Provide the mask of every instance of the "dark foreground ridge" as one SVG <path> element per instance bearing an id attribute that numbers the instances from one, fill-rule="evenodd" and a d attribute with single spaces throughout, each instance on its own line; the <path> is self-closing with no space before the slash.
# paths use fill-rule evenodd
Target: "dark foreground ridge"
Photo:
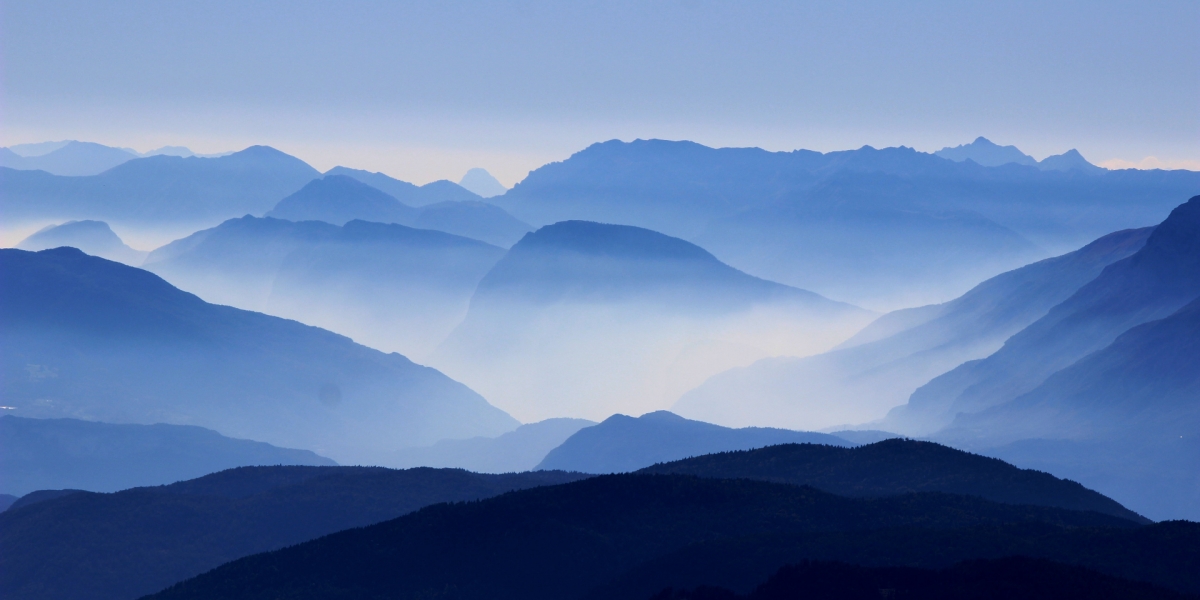
<path id="1" fill-rule="evenodd" d="M 474 503 L 436 505 L 401 518 L 360 529 L 345 531 L 300 545 L 235 561 L 153 596 L 160 599 L 221 598 L 238 599 L 415 597 L 557 599 L 580 597 L 650 561 L 695 546 L 790 534 L 832 537 L 822 547 L 836 548 L 843 536 L 860 539 L 849 548 L 887 536 L 881 530 L 904 529 L 910 538 L 974 528 L 960 546 L 940 554 L 953 562 L 989 555 L 1014 553 L 1024 537 L 993 533 L 1027 527 L 1042 532 L 1035 549 L 1046 558 L 1080 563 L 1105 572 L 1124 568 L 1132 577 L 1185 588 L 1192 586 L 1200 541 L 1200 527 L 1178 527 L 1160 543 L 1134 543 L 1150 527 L 1098 513 L 1002 504 L 969 497 L 927 493 L 875 499 L 853 499 L 834 496 L 811 488 L 745 480 L 706 479 L 687 476 L 631 474 L 602 476 L 572 483 L 516 492 Z M 754 561 L 755 569 L 770 568 L 765 575 L 795 559 L 779 563 Z"/>
<path id="2" fill-rule="evenodd" d="M 840 495 L 861 497 L 882 496 L 918 492 L 940 492 L 976 496 L 997 502 L 1093 511 L 1143 523 L 1149 521 L 1113 500 L 1072 481 L 1060 479 L 1044 472 L 1017 468 L 1003 461 L 958 450 L 934 443 L 902 439 L 891 439 L 855 448 L 810 444 L 785 444 L 753 450 L 713 454 L 647 467 L 639 472 L 687 474 L 705 477 L 744 478 L 811 486 Z"/>
<path id="3" fill-rule="evenodd" d="M 241 467 L 166 486 L 137 488 L 111 494 L 77 492 L 55 498 L 51 493 L 48 498 L 0 513 L 0 597 L 7 599 L 132 599 L 240 557 L 309 540 L 333 532 L 390 519 L 434 503 L 482 499 L 513 490 L 577 480 L 583 475 L 555 472 L 485 475 L 454 469 L 421 468 L 405 470 L 359 467 L 283 467 Z"/>

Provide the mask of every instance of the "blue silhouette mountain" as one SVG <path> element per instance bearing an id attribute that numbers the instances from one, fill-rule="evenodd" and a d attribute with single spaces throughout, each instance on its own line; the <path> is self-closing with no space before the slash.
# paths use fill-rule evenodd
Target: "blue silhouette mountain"
<path id="1" fill-rule="evenodd" d="M 965 144 L 954 147 L 946 147 L 932 154 L 939 157 L 958 162 L 970 160 L 980 165 L 988 167 L 999 166 L 1012 163 L 1024 165 L 1036 165 L 1038 161 L 1012 145 L 1000 146 L 981 136 L 977 138 L 970 144 Z"/>
<path id="2" fill-rule="evenodd" d="M 599 473 L 631 472 L 653 465 L 695 456 L 785 444 L 820 444 L 836 446 L 850 445 L 845 440 L 827 434 L 758 427 L 736 429 L 685 419 L 667 411 L 656 411 L 636 418 L 624 415 L 614 415 L 598 424 L 581 429 L 548 453 L 538 465 L 538 469 Z M 651 468 L 649 472 L 671 472 Z"/>
<path id="3" fill-rule="evenodd" d="M 567 418 L 553 418 L 522 425 L 514 430 L 493 438 L 481 437 L 466 439 L 442 440 L 428 447 L 407 448 L 399 451 L 391 464 L 401 467 L 413 467 L 420 466 L 461 468 L 484 473 L 504 473 L 530 471 L 536 468 L 549 452 L 557 447 L 581 429 L 595 425 L 595 421 Z"/>
<path id="4" fill-rule="evenodd" d="M 323 179 L 315 180 L 282 201 L 265 216 L 296 221 L 317 220 L 339 225 L 355 220 L 400 224 L 423 229 L 432 229 L 481 240 L 498 246 L 509 247 L 531 230 L 530 226 L 516 219 L 499 207 L 477 200 L 444 200 L 414 208 L 386 193 L 348 175 L 326 175 Z"/>
<path id="5" fill-rule="evenodd" d="M 74 177 L 55 176 L 45 172 L 16 170 L 0 167 L 0 187 L 4 187 L 6 196 L 2 216 L 9 223 L 40 220 L 87 219 L 144 225 L 211 223 L 247 213 L 262 214 L 284 197 L 296 191 L 321 174 L 301 160 L 265 146 L 253 146 L 242 151 L 216 158 L 157 156 L 130 160 L 97 175 Z"/>
<path id="6" fill-rule="evenodd" d="M 101 221 L 70 221 L 57 225 L 48 226 L 36 232 L 18 243 L 16 247 L 23 250 L 36 251 L 66 246 L 77 248 L 86 253 L 133 266 L 139 266 L 145 259 L 149 252 L 136 250 L 128 246 L 111 229 L 108 224 Z"/>
<path id="7" fill-rule="evenodd" d="M 465 319 L 431 358 L 431 362 L 481 391 L 499 405 L 519 411 L 526 422 L 559 416 L 599 419 L 618 412 L 639 414 L 662 407 L 664 401 L 699 383 L 711 373 L 767 355 L 826 349 L 867 323 L 870 312 L 810 292 L 753 277 L 727 266 L 696 245 L 643 228 L 578 221 L 549 225 L 523 237 L 479 282 Z"/>
<path id="8" fill-rule="evenodd" d="M 420 186 L 390 177 L 382 173 L 368 171 L 338 166 L 326 172 L 325 175 L 338 175 L 347 176 L 385 192 L 408 206 L 419 207 L 445 201 L 462 202 L 480 201 L 482 197 L 458 184 L 445 180 L 439 180 Z"/>
<path id="9" fill-rule="evenodd" d="M 30 419 L 7 415 L 0 417 L 0 489 L 21 496 L 40 489 L 75 489 L 99 492 L 110 492 L 133 487 L 168 484 L 239 466 L 262 465 L 332 465 L 336 463 L 310 451 L 281 448 L 260 442 L 225 437 L 212 430 L 194 426 L 158 424 L 150 425 L 115 424 L 68 419 Z"/>
<path id="10" fill-rule="evenodd" d="M 340 462 L 367 462 L 404 446 L 427 444 L 442 438 L 497 435 L 519 424 L 465 386 L 428 367 L 417 365 L 400 355 L 377 352 L 334 333 L 282 319 L 205 302 L 174 287 L 149 272 L 86 255 L 76 249 L 63 248 L 35 253 L 0 249 L 0 338 L 6 350 L 0 364 L 5 402 L 21 417 L 70 417 L 113 422 L 193 424 L 216 430 L 224 435 L 313 450 Z"/>
<path id="11" fill-rule="evenodd" d="M 955 297 L 987 277 L 1084 244 L 1109 232 L 1159 223 L 1180 199 L 1200 187 L 1200 172 L 1105 171 L 1094 177 L 1015 164 L 992 167 L 956 162 L 905 148 L 869 149 L 822 154 L 808 151 L 770 152 L 757 149 L 714 149 L 688 142 L 639 140 L 595 144 L 563 161 L 542 166 L 495 201 L 518 218 L 537 226 L 574 218 L 643 227 L 698 243 L 731 265 L 750 274 L 857 303 L 876 301 L 881 306 L 910 306 Z"/>
<path id="12" fill-rule="evenodd" d="M 417 357 L 429 353 L 462 320 L 477 284 L 504 254 L 503 249 L 476 240 L 432 230 L 354 220 L 340 227 L 319 221 L 296 222 L 246 216 L 197 233 L 156 250 L 147 259 L 145 267 L 179 286 L 211 301 L 295 319 L 342 333 L 370 346 Z"/>
<path id="13" fill-rule="evenodd" d="M 501 195 L 507 192 L 507 188 L 497 180 L 487 170 L 480 168 L 472 168 L 459 180 L 459 185 L 484 198 L 488 198 Z"/>
<path id="14" fill-rule="evenodd" d="M 983 358 L 999 349 L 1006 339 L 1041 317 L 1099 274 L 1105 266 L 1129 256 L 1140 249 L 1153 228 L 1115 232 L 1071 253 L 1038 262 L 989 279 L 951 302 L 895 311 L 881 317 L 830 352 L 808 357 L 774 357 L 718 374 L 681 396 L 672 409 L 687 417 L 736 426 L 767 422 L 798 428 L 819 428 L 877 420 L 896 405 L 902 405 L 917 388 L 968 360 Z M 881 426 L 910 433 L 928 432 L 916 424 L 893 425 L 893 420 Z"/>
<path id="15" fill-rule="evenodd" d="M 1043 170 L 1069 171 L 1078 171 L 1091 174 L 1101 173 L 1105 170 L 1089 162 L 1074 148 L 1062 154 L 1050 156 L 1038 162 L 1038 167 Z"/>
<path id="16" fill-rule="evenodd" d="M 1003 504 L 965 496 L 918 494 L 856 500 L 827 494 L 811 488 L 757 481 L 702 478 L 678 475 L 622 474 L 521 491 L 473 503 L 438 506 L 361 529 L 346 531 L 288 548 L 237 560 L 151 596 L 156 599 L 229 598 L 413 597 L 436 590 L 451 598 L 581 598 L 677 552 L 740 543 L 741 553 L 722 553 L 718 571 L 752 572 L 757 580 L 784 565 L 804 558 L 804 544 L 785 557 L 775 554 L 773 541 L 785 536 L 819 542 L 817 558 L 888 564 L 901 560 L 918 567 L 996 555 L 1029 554 L 1189 591 L 1196 588 L 1196 577 L 1185 572 L 1198 564 L 1195 553 L 1185 550 L 1200 534 L 1194 524 L 1143 526 L 1099 513 Z M 903 536 L 906 552 L 897 552 L 892 539 Z M 644 597 L 636 595 L 600 595 L 604 597 Z"/>
<path id="17" fill-rule="evenodd" d="M 69 141 L 48 153 L 31 156 L 22 156 L 8 149 L 0 149 L 0 166 L 21 170 L 40 170 L 54 175 L 65 176 L 83 176 L 96 175 L 133 159 L 139 158 L 138 154 L 125 149 L 111 147 L 89 142 Z"/>
<path id="18" fill-rule="evenodd" d="M 135 488 L 111 494 L 80 493 L 41 501 L 0 514 L 0 595 L 10 599 L 62 600 L 84 597 L 100 600 L 122 600 L 140 597 L 239 557 L 281 548 L 338 531 L 391 519 L 436 503 L 478 500 L 514 490 L 579 480 L 584 475 L 550 472 L 497 475 L 484 475 L 449 469 L 416 469 L 400 471 L 366 467 L 275 467 L 241 467 L 166 486 Z"/>

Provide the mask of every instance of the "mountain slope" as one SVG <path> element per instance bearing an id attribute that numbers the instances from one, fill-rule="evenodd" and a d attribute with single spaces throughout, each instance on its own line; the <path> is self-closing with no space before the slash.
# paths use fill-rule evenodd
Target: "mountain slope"
<path id="1" fill-rule="evenodd" d="M 0 514 L 0 595 L 13 600 L 26 598 L 42 600 L 81 598 L 122 600 L 137 598 L 240 557 L 288 546 L 341 530 L 391 519 L 434 503 L 477 500 L 515 490 L 576 480 L 582 476 L 551 472 L 502 475 L 481 475 L 458 470 L 415 469 L 402 471 L 360 467 L 249 467 L 229 470 L 167 486 L 130 489 L 112 494 L 79 493 Z"/>
<path id="2" fill-rule="evenodd" d="M 641 228 L 577 221 L 549 225 L 523 237 L 478 284 L 465 319 L 429 360 L 528 421 L 558 416 L 600 419 L 617 412 L 639 414 L 664 407 L 674 397 L 715 372 L 768 355 L 790 353 L 804 354 L 826 349 L 866 323 L 871 313 L 806 291 L 752 277 L 722 263 L 706 251 L 688 242 Z"/>
<path id="3" fill-rule="evenodd" d="M 75 417 L 114 422 L 192 424 L 209 427 L 229 436 L 259 440 L 281 446 L 307 448 L 342 462 L 360 462 L 404 446 L 430 443 L 441 438 L 497 434 L 517 426 L 515 421 L 466 387 L 429 368 L 417 365 L 397 354 L 382 354 L 335 334 L 295 322 L 211 304 L 175 288 L 151 273 L 86 255 L 72 248 L 33 252 L 0 249 L 0 341 L 6 349 L 0 369 L 5 400 L 16 415 L 32 417 Z"/>
<path id="4" fill-rule="evenodd" d="M 508 473 L 534 470 L 550 451 L 561 445 L 568 438 L 583 428 L 593 426 L 595 422 L 582 419 L 552 418 L 540 422 L 525 424 L 494 438 L 479 437 L 467 439 L 442 440 L 430 446 L 409 448 L 398 451 L 390 464 L 400 467 L 411 467 L 420 466 L 462 468 L 481 473 Z"/>
<path id="5" fill-rule="evenodd" d="M 1003 347 L 985 359 L 968 362 L 933 380 L 913 393 L 904 411 L 911 420 L 922 420 L 934 427 L 946 423 L 958 413 L 974 413 L 1005 403 L 1041 384 L 1049 375 L 1110 344 L 1121 333 L 1138 324 L 1168 316 L 1200 294 L 1200 195 L 1177 208 L 1157 227 L 1138 252 L 1105 268 L 1101 274 L 1041 318 L 1007 340 Z"/>
<path id="6" fill-rule="evenodd" d="M 111 147 L 89 142 L 70 141 L 47 153 L 34 156 L 20 156 L 10 151 L 6 154 L 0 154 L 0 166 L 21 170 L 40 170 L 59 176 L 83 176 L 96 175 L 138 157 L 138 155 L 124 149 Z"/>
<path id="7" fill-rule="evenodd" d="M 811 429 L 871 421 L 889 414 L 881 428 L 912 434 L 928 432 L 903 419 L 902 409 L 888 410 L 903 404 L 917 388 L 967 360 L 985 357 L 998 349 L 1007 338 L 1039 318 L 1099 274 L 1104 267 L 1139 250 L 1152 229 L 1146 228 L 1113 233 L 1069 254 L 1045 260 L 993 277 L 956 299 L 946 303 L 896 311 L 883 316 L 832 351 L 805 358 L 775 357 L 716 375 L 681 396 L 672 409 L 685 416 L 734 426 L 768 423 Z"/>
<path id="8" fill-rule="evenodd" d="M 461 321 L 478 282 L 504 253 L 502 249 L 479 241 L 432 230 L 415 229 L 401 225 L 352 221 L 340 227 L 319 221 L 296 222 L 246 216 L 197 233 L 156 250 L 146 260 L 145 267 L 178 286 L 212 301 L 298 320 L 342 333 L 373 347 L 417 357 L 425 356 Z"/>
<path id="9" fill-rule="evenodd" d="M 47 226 L 18 243 L 16 247 L 23 250 L 36 251 L 65 246 L 73 247 L 93 255 L 137 267 L 144 261 L 148 253 L 130 248 L 112 231 L 108 224 L 100 221 L 69 221 L 58 225 Z"/>
<path id="10" fill-rule="evenodd" d="M 841 446 L 847 445 L 846 441 L 830 435 L 773 428 L 732 429 L 685 419 L 666 411 L 658 411 L 635 418 L 623 415 L 615 415 L 594 426 L 581 429 L 547 454 L 536 468 L 591 473 L 629 472 L 648 467 L 648 472 L 671 472 L 656 470 L 649 465 L 695 456 L 784 444 L 802 443 Z"/>
<path id="11" fill-rule="evenodd" d="M 502 195 L 508 190 L 487 171 L 481 168 L 472 168 L 458 181 L 459 185 L 472 192 L 484 198 Z"/>
<path id="12" fill-rule="evenodd" d="M 238 466 L 259 465 L 335 465 L 330 461 L 309 451 L 274 447 L 265 443 L 227 438 L 211 430 L 193 426 L 167 425 L 121 425 L 66 419 L 30 419 L 4 415 L 0 420 L 0 489 L 20 496 L 41 489 L 81 489 L 99 492 L 108 492 L 139 486 L 167 484 Z"/>
<path id="13" fill-rule="evenodd" d="M 960 145 L 955 147 L 946 147 L 933 154 L 937 156 L 958 162 L 971 160 L 980 165 L 990 167 L 1013 163 L 1024 165 L 1036 165 L 1038 161 L 1032 157 L 1024 153 L 1014 146 L 1000 146 L 981 136 L 975 139 L 972 143 Z"/>
<path id="14" fill-rule="evenodd" d="M 319 175 L 315 169 L 296 158 L 265 146 L 253 146 L 242 151 L 215 158 L 156 156 L 131 160 L 97 175 L 81 177 L 61 177 L 42 172 L 0 168 L 0 185 L 6 193 L 2 216 L 9 223 L 44 220 L 89 219 L 142 225 L 187 224 L 208 224 L 244 214 L 263 214 L 282 198 L 294 192 Z"/>
<path id="15" fill-rule="evenodd" d="M 645 562 L 694 544 L 755 535 L 837 531 L 852 532 L 903 526 L 932 530 L 1012 523 L 1108 526 L 1128 530 L 1130 522 L 1096 514 L 995 504 L 970 498 L 940 495 L 919 495 L 867 500 L 839 498 L 808 488 L 742 480 L 721 480 L 665 475 L 612 475 L 561 485 L 517 492 L 471 504 L 441 505 L 363 529 L 343 532 L 291 548 L 242 559 L 168 589 L 154 598 L 225 598 L 410 597 L 437 592 L 447 598 L 575 598 Z M 1126 553 L 1110 544 L 1095 543 L 1095 554 Z M 1136 568 L 1147 573 L 1146 557 L 1127 556 Z M 470 536 L 471 544 L 460 543 L 461 536 Z"/>
<path id="16" fill-rule="evenodd" d="M 975 496 L 998 502 L 1092 511 L 1143 523 L 1148 521 L 1115 501 L 1072 481 L 1063 480 L 1042 472 L 1020 469 L 999 460 L 965 452 L 934 443 L 900 439 L 891 439 L 872 444 L 848 448 L 825 444 L 783 444 L 752 450 L 712 454 L 651 466 L 638 471 L 642 473 L 678 474 L 723 478 L 746 478 L 814 487 L 835 494 L 854 497 L 873 497 L 918 492 L 939 492 Z"/>
<path id="17" fill-rule="evenodd" d="M 351 177 L 380 190 L 390 195 L 408 206 L 420 207 L 435 203 L 449 201 L 462 202 L 481 201 L 481 197 L 457 184 L 446 180 L 440 180 L 421 186 L 395 179 L 384 174 L 338 166 L 326 172 L 325 175 L 341 175 Z"/>
<path id="18" fill-rule="evenodd" d="M 357 219 L 385 223 L 398 223 L 409 224 L 415 219 L 417 211 L 389 195 L 354 178 L 344 175 L 327 175 L 321 179 L 315 179 L 293 194 L 279 201 L 277 205 L 266 213 L 264 217 L 298 221 L 322 221 L 338 225 Z"/>

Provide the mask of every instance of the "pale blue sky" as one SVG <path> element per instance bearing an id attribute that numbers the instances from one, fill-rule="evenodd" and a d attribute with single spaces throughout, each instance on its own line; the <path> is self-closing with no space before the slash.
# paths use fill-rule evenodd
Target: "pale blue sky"
<path id="1" fill-rule="evenodd" d="M 903 144 L 931 151 L 984 135 L 1001 144 L 1014 144 L 1038 158 L 1077 146 L 1092 162 L 1156 157 L 1167 164 L 1200 164 L 1200 2 L 596 2 L 72 2 L 3 0 L 0 36 L 2 81 L 0 145 L 71 137 L 143 150 L 172 143 L 211 153 L 263 142 L 294 154 L 323 169 L 337 164 L 379 170 L 416 182 L 458 177 L 470 167 L 485 166 L 509 186 L 539 164 L 562 158 L 596 140 L 656 137 L 694 140 L 708 144 L 827 150 Z"/>

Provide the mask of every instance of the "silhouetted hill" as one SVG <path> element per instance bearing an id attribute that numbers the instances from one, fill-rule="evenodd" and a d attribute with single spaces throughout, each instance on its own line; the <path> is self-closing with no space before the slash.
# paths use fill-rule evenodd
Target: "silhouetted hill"
<path id="1" fill-rule="evenodd" d="M 253 146 L 242 151 L 216 158 L 156 156 L 131 160 L 97 175 L 82 177 L 63 177 L 37 171 L 23 171 L 0 168 L 0 186 L 6 191 L 2 217 L 10 223 L 39 220 L 88 219 L 148 225 L 209 223 L 248 213 L 262 214 L 284 197 L 296 191 L 321 174 L 302 161 L 266 146 Z"/>
<path id="2" fill-rule="evenodd" d="M 1042 316 L 1100 273 L 1104 267 L 1141 249 L 1152 228 L 1111 233 L 1072 253 L 1042 261 L 993 277 L 956 299 L 947 303 L 897 311 L 884 315 L 830 352 L 804 358 L 774 357 L 716 375 L 680 397 L 672 409 L 685 416 L 734 426 L 768 422 L 796 428 L 819 428 L 878 420 L 888 410 L 903 404 L 917 388 L 968 360 L 983 358 L 999 349 L 1005 340 Z M 903 408 L 893 410 L 880 427 L 913 435 L 932 432 L 932 425 L 904 418 Z"/>
<path id="3" fill-rule="evenodd" d="M 234 467 L 254 465 L 333 465 L 337 463 L 308 451 L 279 448 L 260 442 L 232 439 L 202 427 L 163 424 L 147 425 L 127 425 L 82 421 L 75 419 L 30 419 L 4 415 L 0 420 L 0 489 L 19 495 L 42 489 L 68 488 L 107 492 L 133 487 L 171 483 Z"/>
<path id="4" fill-rule="evenodd" d="M 315 179 L 293 194 L 283 199 L 264 215 L 267 217 L 295 221 L 322 221 L 338 225 L 357 219 L 385 223 L 411 223 L 416 217 L 416 210 L 393 197 L 371 186 L 345 175 L 327 175 L 321 179 Z"/>
<path id="5" fill-rule="evenodd" d="M 939 157 L 958 162 L 969 160 L 986 167 L 992 167 L 1012 163 L 1024 165 L 1036 165 L 1038 161 L 1012 145 L 1006 146 L 1000 146 L 981 136 L 977 138 L 970 144 L 965 144 L 954 147 L 946 147 L 932 154 Z"/>
<path id="6" fill-rule="evenodd" d="M 484 198 L 502 195 L 508 190 L 487 171 L 481 168 L 472 168 L 465 174 L 459 182 L 459 185 Z"/>
<path id="7" fill-rule="evenodd" d="M 835 494 L 857 497 L 883 496 L 919 492 L 939 492 L 975 496 L 998 502 L 1092 511 L 1144 523 L 1148 521 L 1113 500 L 1072 481 L 1063 480 L 1042 472 L 1017 468 L 1002 461 L 927 442 L 899 439 L 891 439 L 853 448 L 813 444 L 783 444 L 752 450 L 713 454 L 647 467 L 638 472 L 681 474 L 721 478 L 746 478 L 798 485 L 807 485 Z"/>
<path id="8" fill-rule="evenodd" d="M 1102 168 L 1092 164 L 1085 159 L 1076 149 L 1072 149 L 1062 154 L 1050 156 L 1038 162 L 1038 167 L 1043 170 L 1070 171 L 1079 171 L 1090 174 L 1098 173 L 1105 171 Z"/>
<path id="9" fill-rule="evenodd" d="M 391 519 L 434 503 L 476 500 L 513 490 L 577 480 L 581 475 L 553 472 L 500 475 L 481 475 L 459 470 L 412 469 L 403 471 L 360 467 L 245 467 L 167 486 L 137 488 L 111 494 L 78 493 L 0 514 L 0 595 L 10 599 L 27 598 L 40 600 L 86 598 L 119 600 L 136 598 L 240 557 L 295 544 L 333 532 Z"/>
<path id="10" fill-rule="evenodd" d="M 0 250 L 0 341 L 5 349 L 0 366 L 5 401 L 19 417 L 76 417 L 113 422 L 194 424 L 215 429 L 224 435 L 313 450 L 341 462 L 364 461 L 396 449 L 446 438 L 500 434 L 518 424 L 465 386 L 397 354 L 385 354 L 353 343 L 348 338 L 295 322 L 208 303 L 175 288 L 149 272 L 86 255 L 74 249 L 62 248 L 34 253 L 10 249 Z"/>
<path id="11" fill-rule="evenodd" d="M 398 451 L 388 464 L 400 467 L 414 467 L 419 466 L 464 468 L 475 472 L 494 473 L 522 472 L 535 469 L 548 453 L 582 428 L 592 426 L 595 422 L 582 419 L 552 418 L 543 421 L 521 425 L 514 430 L 493 438 L 480 437 L 455 440 L 442 440 L 430 446 L 407 448 Z"/>
<path id="12" fill-rule="evenodd" d="M 0 512 L 7 510 L 19 497 L 9 494 L 0 494 Z"/>
<path id="13" fill-rule="evenodd" d="M 910 420 L 923 420 L 936 427 L 959 413 L 974 413 L 1005 403 L 1041 384 L 1049 375 L 1110 344 L 1119 335 L 1133 326 L 1170 315 L 1200 295 L 1200 195 L 1176 208 L 1166 220 L 1156 228 L 1138 252 L 1105 268 L 1101 274 L 1036 321 L 1007 340 L 1003 347 L 985 359 L 968 362 L 937 378 L 915 391 L 903 411 Z"/>
<path id="14" fill-rule="evenodd" d="M 66 246 L 77 248 L 87 253 L 133 266 L 139 266 L 149 253 L 130 248 L 112 231 L 108 224 L 100 221 L 69 221 L 61 224 L 48 226 L 22 240 L 16 247 L 23 250 L 36 251 Z"/>
<path id="15" fill-rule="evenodd" d="M 536 226 L 575 218 L 645 227 L 697 243 L 729 264 L 748 273 L 860 304 L 873 300 L 883 306 L 911 306 L 954 297 L 986 277 L 1083 244 L 1108 232 L 1160 222 L 1178 201 L 1200 188 L 1200 172 L 1101 171 L 1097 177 L 1014 164 L 986 168 L 972 162 L 958 163 L 905 148 L 869 148 L 823 154 L 807 151 L 771 152 L 750 148 L 709 148 L 689 142 L 642 140 L 625 143 L 616 140 L 593 145 L 563 161 L 542 166 L 495 201 L 515 216 Z"/>
<path id="16" fill-rule="evenodd" d="M 511 246 L 533 228 L 511 216 L 503 208 L 477 200 L 446 200 L 434 202 L 415 209 L 392 196 L 348 175 L 327 175 L 324 179 L 315 180 L 296 193 L 283 200 L 265 216 L 294 221 L 317 220 L 339 225 L 355 220 L 400 224 L 425 229 L 439 230 L 505 247 Z M 450 198 L 454 194 L 442 194 Z"/>
<path id="17" fill-rule="evenodd" d="M 1159 546 L 1155 552 L 1133 553 L 1122 537 L 1139 531 L 1131 522 L 1099 514 L 1000 504 L 960 496 L 921 494 L 879 499 L 847 499 L 808 488 L 744 480 L 707 479 L 670 475 L 611 475 L 560 485 L 510 493 L 476 503 L 434 506 L 404 517 L 357 530 L 346 531 L 286 549 L 241 559 L 165 590 L 154 598 L 256 598 L 413 597 L 436 592 L 446 598 L 577 598 L 644 563 L 690 546 L 760 536 L 808 533 L 863 532 L 904 526 L 915 532 L 1013 524 L 1068 526 L 1053 529 L 1063 538 L 1077 532 L 1090 546 L 1092 555 L 1123 560 L 1123 566 L 1146 578 L 1159 575 L 1164 555 L 1173 563 L 1199 564 L 1190 550 L 1186 559 L 1170 556 L 1198 538 L 1193 533 Z M 947 555 L 953 562 L 977 557 L 997 538 L 977 535 L 974 547 Z M 1078 548 L 1062 542 L 1044 547 L 1043 553 L 1061 555 Z M 1177 581 L 1188 576 L 1172 572 L 1162 577 Z M 764 565 L 772 571 L 786 563 Z"/>
<path id="18" fill-rule="evenodd" d="M 63 497 L 75 493 L 86 493 L 86 490 L 74 489 L 44 489 L 31 492 L 22 496 L 13 503 L 9 508 L 15 510 L 30 505 L 45 501 Z"/>
<path id="19" fill-rule="evenodd" d="M 636 227 L 572 221 L 546 226 L 522 238 L 478 283 L 465 319 L 431 358 L 432 363 L 482 392 L 499 405 L 522 411 L 520 418 L 527 421 L 564 415 L 600 419 L 617 412 L 640 414 L 656 408 L 716 372 L 764 356 L 788 353 L 802 354 L 825 350 L 868 322 L 872 313 L 809 292 L 750 276 L 720 262 L 704 249 L 682 240 Z"/>
<path id="20" fill-rule="evenodd" d="M 477 284 L 505 252 L 500 248 L 479 241 L 442 232 L 389 224 L 352 221 L 340 227 L 317 221 L 294 222 L 246 216 L 177 241 L 151 253 L 144 266 L 176 285 L 212 301 L 298 320 L 342 333 L 373 347 L 417 357 L 426 355 L 462 320 Z"/>
<path id="21" fill-rule="evenodd" d="M 613 415 L 599 424 L 581 429 L 547 454 L 536 468 L 595 473 L 631 472 L 658 463 L 714 453 L 792 443 L 823 444 L 837 446 L 849 445 L 845 440 L 826 434 L 757 427 L 733 429 L 707 423 L 685 419 L 667 411 L 657 411 L 635 418 L 624 415 Z"/>
<path id="22" fill-rule="evenodd" d="M 880 597 L 969 600 L 1002 600 L 1017 598 L 1056 600 L 1133 599 L 1183 599 L 1191 597 L 1154 585 L 1107 576 L 1082 567 L 1023 557 L 1011 557 L 1002 559 L 969 561 L 938 571 L 905 567 L 866 567 L 833 562 L 806 562 L 784 567 L 749 594 L 740 596 L 730 590 L 708 587 L 691 590 L 665 590 L 653 596 L 652 600 L 790 600 L 797 598 L 817 600 L 874 600 Z"/>
<path id="23" fill-rule="evenodd" d="M 47 153 L 34 156 L 21 156 L 9 150 L 0 154 L 0 166 L 21 170 L 40 170 L 57 176 L 83 176 L 96 175 L 138 157 L 138 155 L 125 149 L 110 147 L 90 142 L 70 141 L 60 147 Z"/>
<path id="24" fill-rule="evenodd" d="M 481 201 L 481 197 L 457 184 L 446 180 L 439 180 L 421 186 L 395 179 L 384 174 L 338 166 L 326 172 L 325 175 L 342 175 L 351 177 L 387 193 L 408 206 L 419 207 L 446 201 L 462 202 Z"/>

